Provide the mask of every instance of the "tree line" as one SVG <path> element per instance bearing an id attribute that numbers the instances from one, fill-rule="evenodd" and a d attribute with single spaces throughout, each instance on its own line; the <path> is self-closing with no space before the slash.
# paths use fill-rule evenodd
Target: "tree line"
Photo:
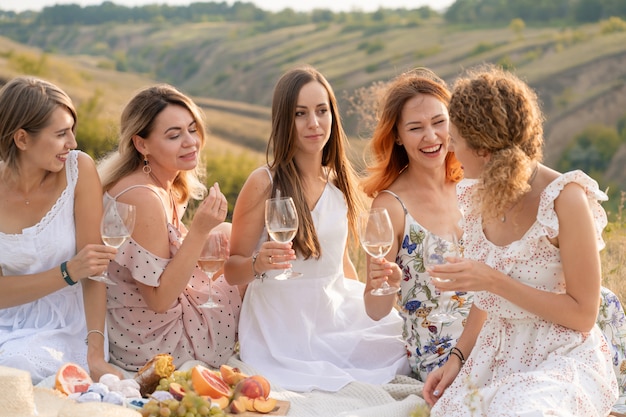
<path id="1" fill-rule="evenodd" d="M 418 24 L 420 19 L 427 19 L 439 13 L 426 6 L 410 10 L 381 8 L 374 12 L 367 13 L 356 9 L 349 12 L 336 12 L 326 9 L 315 9 L 310 12 L 297 12 L 290 8 L 275 12 L 265 11 L 252 3 L 237 1 L 230 5 L 225 2 L 199 2 L 184 6 L 173 6 L 165 4 L 158 4 L 130 7 L 119 5 L 108 0 L 99 5 L 83 6 L 76 4 L 59 4 L 42 8 L 41 12 L 27 11 L 18 13 L 0 10 L 0 26 L 14 23 L 40 25 L 98 25 L 108 23 L 134 23 L 223 21 L 254 23 L 260 29 L 272 30 L 277 28 L 311 23 L 372 24 L 397 22 L 401 20 Z M 442 14 L 445 21 L 452 24 L 488 25 L 499 24 L 507 25 L 512 19 L 519 18 L 530 24 L 566 23 L 570 24 L 594 22 L 612 17 L 626 17 L 626 1 L 618 0 L 457 0 Z"/>

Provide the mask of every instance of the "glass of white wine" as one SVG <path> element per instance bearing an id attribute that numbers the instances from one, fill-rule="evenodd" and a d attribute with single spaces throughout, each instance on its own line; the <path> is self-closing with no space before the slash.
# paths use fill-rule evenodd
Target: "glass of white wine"
<path id="1" fill-rule="evenodd" d="M 456 234 L 451 231 L 446 233 L 436 234 L 427 231 L 423 244 L 423 260 L 424 266 L 427 270 L 433 266 L 448 263 L 447 258 L 461 257 L 462 255 Z M 445 323 L 452 322 L 458 318 L 451 310 L 450 297 L 456 293 L 452 291 L 439 292 L 439 302 L 437 308 L 432 311 L 426 318 L 432 322 Z M 444 279 L 431 275 L 433 280 L 441 282 L 449 282 L 450 280 Z"/>
<path id="2" fill-rule="evenodd" d="M 394 234 L 392 224 L 388 213 L 385 208 L 372 208 L 368 211 L 360 214 L 359 219 L 358 228 L 360 242 L 365 251 L 371 256 L 378 259 L 384 258 L 390 250 L 394 239 Z M 380 287 L 372 290 L 371 294 L 380 296 L 385 295 L 394 294 L 398 292 L 400 288 L 390 286 L 386 280 Z"/>
<path id="3" fill-rule="evenodd" d="M 265 223 L 267 231 L 270 236 L 274 241 L 282 243 L 287 243 L 293 240 L 297 232 L 298 226 L 298 214 L 294 203 L 292 197 L 278 197 L 266 199 L 265 212 Z M 296 272 L 289 268 L 273 278 L 279 280 L 283 280 L 302 276 L 301 272 Z"/>
<path id="4" fill-rule="evenodd" d="M 106 206 L 101 222 L 100 228 L 102 240 L 105 245 L 112 247 L 119 248 L 131 235 L 134 227 L 136 210 L 135 206 L 114 200 L 111 200 Z M 116 283 L 110 279 L 106 270 L 103 274 L 98 276 L 91 276 L 88 278 L 111 285 L 116 285 Z"/>
<path id="5" fill-rule="evenodd" d="M 203 248 L 198 263 L 199 266 L 208 278 L 208 287 L 209 295 L 207 301 L 198 306 L 202 308 L 212 308 L 221 307 L 223 306 L 212 299 L 212 283 L 214 274 L 222 267 L 229 256 L 229 245 L 228 238 L 224 232 L 210 232 Z"/>

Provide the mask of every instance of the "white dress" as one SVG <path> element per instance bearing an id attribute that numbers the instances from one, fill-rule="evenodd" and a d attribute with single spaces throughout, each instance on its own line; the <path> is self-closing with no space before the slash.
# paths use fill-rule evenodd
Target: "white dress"
<path id="1" fill-rule="evenodd" d="M 263 280 L 254 280 L 247 288 L 242 307 L 239 326 L 240 358 L 280 387 L 304 393 L 312 390 L 336 391 L 354 380 L 375 384 L 387 383 L 398 374 L 408 374 L 409 370 L 402 334 L 402 320 L 395 310 L 380 321 L 371 320 L 366 314 L 363 299 L 364 283 L 343 277 L 343 256 L 347 238 L 347 208 L 342 192 L 329 181 L 316 206 L 311 212 L 320 243 L 322 256 L 318 259 L 298 259 L 292 262 L 293 270 L 303 273 L 301 277 L 279 281 L 269 277 Z"/>
<path id="2" fill-rule="evenodd" d="M 30 372 L 34 384 L 55 373 L 64 362 L 75 362 L 87 370 L 85 335 L 86 337 L 86 324 L 84 312 L 82 288 L 80 283 L 73 286 L 67 286 L 36 301 L 13 307 L 0 310 L 0 365 L 22 369 Z M 66 163 L 67 187 L 51 209 L 36 225 L 23 230 L 21 234 L 8 234 L 0 233 L 0 265 L 4 275 L 26 275 L 49 270 L 72 258 L 76 253 L 75 225 L 74 220 L 74 193 L 79 174 L 77 161 L 78 151 L 71 151 Z"/>
<path id="3" fill-rule="evenodd" d="M 431 417 L 446 416 L 462 417 L 467 416 L 558 416 L 603 417 L 608 415 L 618 396 L 618 386 L 612 364 L 610 349 L 597 325 L 588 333 L 579 332 L 544 320 L 497 295 L 484 291 L 475 293 L 474 304 L 489 314 L 469 357 L 457 377 L 431 410 Z M 606 214 L 598 202 L 607 198 L 598 188 L 597 183 L 581 171 L 573 171 L 560 176 L 547 186 L 541 194 L 536 221 L 521 239 L 505 246 L 496 246 L 484 236 L 480 215 L 473 211 L 471 198 L 474 182 L 467 182 L 468 187 L 459 186 L 459 199 L 465 214 L 465 256 L 483 262 L 530 287 L 562 294 L 566 290 L 559 250 L 547 239 L 559 236 L 559 223 L 554 207 L 554 201 L 566 185 L 573 182 L 579 184 L 585 189 L 596 227 L 598 246 L 604 247 L 601 234 L 607 223 Z"/>

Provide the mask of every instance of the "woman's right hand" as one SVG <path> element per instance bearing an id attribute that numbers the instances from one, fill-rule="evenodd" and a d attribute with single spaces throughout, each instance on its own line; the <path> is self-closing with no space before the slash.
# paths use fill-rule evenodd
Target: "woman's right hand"
<path id="1" fill-rule="evenodd" d="M 223 222 L 226 218 L 228 210 L 228 203 L 224 195 L 220 190 L 219 185 L 216 181 L 210 188 L 207 196 L 199 205 L 194 215 L 190 228 L 198 231 L 207 234 L 214 228 Z"/>
<path id="2" fill-rule="evenodd" d="M 378 258 L 370 257 L 370 261 L 368 273 L 369 273 L 369 281 L 370 285 L 373 289 L 380 288 L 386 280 L 391 287 L 400 287 L 401 282 L 401 272 L 399 267 L 396 263 L 387 261 L 385 258 Z"/>
<path id="3" fill-rule="evenodd" d="M 82 279 L 92 276 L 101 275 L 107 268 L 110 261 L 114 260 L 117 253 L 117 249 L 103 244 L 88 244 L 81 249 L 74 257 L 67 262 L 67 267 L 68 273 L 72 279 L 76 281 Z"/>
<path id="4" fill-rule="evenodd" d="M 431 407 L 435 404 L 444 392 L 453 381 L 460 371 L 460 367 L 457 361 L 453 360 L 449 360 L 441 367 L 436 369 L 429 373 L 423 387 L 423 398 Z"/>

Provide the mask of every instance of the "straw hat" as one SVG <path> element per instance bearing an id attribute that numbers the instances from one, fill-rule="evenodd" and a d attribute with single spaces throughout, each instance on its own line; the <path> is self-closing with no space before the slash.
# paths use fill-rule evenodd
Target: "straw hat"
<path id="1" fill-rule="evenodd" d="M 136 411 L 123 407 L 111 404 L 95 402 L 87 403 L 77 403 L 56 390 L 42 387 L 33 387 L 30 372 L 8 367 L 0 366 L 0 385 L 2 389 L 0 393 L 0 417 L 127 417 L 141 417 L 141 414 Z"/>

